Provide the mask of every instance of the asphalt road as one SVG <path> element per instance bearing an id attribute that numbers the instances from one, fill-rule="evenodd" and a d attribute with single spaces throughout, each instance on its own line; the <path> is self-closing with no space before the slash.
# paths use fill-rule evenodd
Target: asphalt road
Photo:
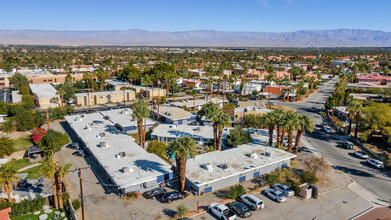
<path id="1" fill-rule="evenodd" d="M 324 108 L 324 103 L 328 96 L 333 92 L 335 83 L 339 80 L 334 79 L 325 85 L 321 86 L 317 93 L 314 94 L 304 101 L 295 103 L 278 103 L 278 105 L 288 106 L 296 109 L 298 113 L 310 115 L 316 125 L 314 132 L 305 134 L 305 138 L 313 147 L 317 151 L 321 154 L 327 157 L 328 160 L 338 169 L 342 171 L 368 190 L 383 200 L 390 201 L 391 197 L 391 172 L 386 170 L 379 170 L 370 166 L 362 159 L 355 157 L 352 150 L 345 149 L 340 146 L 342 136 L 335 134 L 329 134 L 325 133 L 321 126 L 321 117 L 320 113 L 315 113 L 308 110 L 313 107 L 320 109 Z"/>

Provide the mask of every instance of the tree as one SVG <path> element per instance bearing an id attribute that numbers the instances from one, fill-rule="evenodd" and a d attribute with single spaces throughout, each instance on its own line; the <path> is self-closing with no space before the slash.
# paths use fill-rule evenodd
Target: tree
<path id="1" fill-rule="evenodd" d="M 196 112 L 195 103 L 196 97 L 198 96 L 198 92 L 195 90 L 193 90 L 192 89 L 191 94 L 193 97 L 193 112 L 195 113 Z"/>
<path id="2" fill-rule="evenodd" d="M 204 105 L 203 106 L 199 113 L 202 117 L 203 115 L 211 121 L 213 125 L 214 144 L 214 148 L 217 149 L 217 135 L 219 114 L 223 113 L 222 112 L 221 108 L 220 108 L 216 105 L 211 102 Z"/>
<path id="3" fill-rule="evenodd" d="M 194 139 L 191 138 L 186 136 L 186 137 L 181 138 L 171 141 L 167 149 L 167 150 L 166 154 L 167 158 L 171 158 L 175 157 L 176 163 L 176 170 L 178 178 L 177 177 L 178 190 L 182 192 L 184 192 L 185 183 L 186 177 L 186 166 L 187 158 L 189 157 L 193 158 L 195 156 L 197 148 Z"/>
<path id="4" fill-rule="evenodd" d="M 268 112 L 267 114 L 263 115 L 261 122 L 262 127 L 264 127 L 268 129 L 269 139 L 269 146 L 272 146 L 273 144 L 273 133 L 276 125 L 275 116 L 273 113 L 274 112 Z"/>
<path id="5" fill-rule="evenodd" d="M 56 173 L 56 168 L 53 156 L 53 154 L 49 154 L 43 158 L 41 168 L 42 173 L 44 174 L 46 178 L 50 179 L 52 182 L 53 193 L 55 208 L 58 209 L 58 200 L 57 187 L 55 175 Z"/>
<path id="6" fill-rule="evenodd" d="M 30 93 L 31 95 L 30 90 L 28 86 L 20 86 L 18 90 L 19 90 L 19 92 L 22 96 L 26 95 L 30 95 Z"/>
<path id="7" fill-rule="evenodd" d="M 102 90 L 106 90 L 106 78 L 107 80 L 110 76 L 110 74 L 108 70 L 103 68 L 100 65 L 97 70 L 94 71 L 94 75 L 98 78 L 99 84 L 99 89 Z"/>
<path id="8" fill-rule="evenodd" d="M 365 107 L 364 107 L 362 111 L 363 115 L 361 123 L 362 123 L 365 130 L 366 131 L 361 134 L 361 140 L 366 141 L 373 133 L 377 132 L 383 135 L 389 135 L 389 139 L 391 139 L 391 108 L 388 104 L 378 103 L 374 103 L 370 105 Z"/>
<path id="9" fill-rule="evenodd" d="M 42 139 L 46 133 L 46 130 L 43 128 L 34 128 L 34 130 L 32 132 L 32 139 L 34 143 L 35 141 L 35 143 Z"/>
<path id="10" fill-rule="evenodd" d="M 360 113 L 362 109 L 362 105 L 361 102 L 355 100 L 351 102 L 350 102 L 346 110 L 348 113 L 349 120 L 348 135 L 352 134 L 351 133 L 352 125 L 353 120 L 356 124 L 356 128 L 357 126 L 357 122 L 358 116 Z"/>
<path id="11" fill-rule="evenodd" d="M 221 111 L 218 115 L 217 122 L 217 127 L 219 131 L 218 136 L 218 150 L 221 150 L 221 146 L 222 142 L 223 132 L 224 128 L 230 125 L 230 119 L 228 115 Z"/>
<path id="12" fill-rule="evenodd" d="M 164 143 L 157 140 L 154 140 L 148 143 L 147 152 L 155 154 L 161 157 L 164 157 L 167 149 L 167 145 Z"/>
<path id="13" fill-rule="evenodd" d="M 292 152 L 292 148 L 293 134 L 294 132 L 299 126 L 298 114 L 295 112 L 291 110 L 286 112 L 286 122 L 285 126 L 284 126 L 288 135 L 288 152 Z"/>
<path id="14" fill-rule="evenodd" d="M 266 76 L 266 80 L 269 81 L 269 91 L 268 96 L 269 104 L 268 102 L 269 108 L 270 110 L 271 106 L 271 99 L 270 95 L 271 91 L 271 83 L 274 79 L 275 78 L 274 71 L 275 73 L 275 68 L 273 66 L 269 65 L 265 67 L 266 71 L 266 72 L 270 73 Z"/>
<path id="15" fill-rule="evenodd" d="M 244 144 L 252 142 L 252 139 L 250 134 L 241 127 L 239 126 L 235 126 L 234 129 L 230 130 L 230 134 L 228 135 L 226 139 L 228 144 L 232 147 L 235 147 Z"/>
<path id="16" fill-rule="evenodd" d="M 37 144 L 41 149 L 43 151 L 48 154 L 51 154 L 61 150 L 61 146 L 62 147 L 70 142 L 69 137 L 67 134 L 56 131 L 52 129 L 49 129 L 43 137 L 42 139 L 37 142 Z"/>
<path id="17" fill-rule="evenodd" d="M 60 96 L 61 104 L 61 108 L 63 108 L 63 97 L 66 93 L 64 89 L 63 88 L 59 88 L 56 93 L 56 94 Z"/>
<path id="18" fill-rule="evenodd" d="M 10 77 L 9 80 L 13 87 L 18 90 L 19 88 L 23 86 L 27 86 L 28 88 L 29 84 L 27 77 L 17 72 L 14 76 Z"/>
<path id="19" fill-rule="evenodd" d="M 9 202 L 11 202 L 12 198 L 11 199 L 11 194 L 20 177 L 17 176 L 17 170 L 16 166 L 12 163 L 5 163 L 7 164 L 3 164 L 0 168 L 0 183 L 2 191 L 7 194 L 8 203 Z"/>
<path id="20" fill-rule="evenodd" d="M 138 132 L 139 138 L 139 142 L 140 146 L 144 146 L 144 139 L 145 135 L 142 129 L 142 128 L 143 119 L 145 119 L 150 116 L 150 111 L 149 113 L 148 105 L 142 100 L 137 100 L 132 106 L 133 112 L 132 117 L 137 120 Z"/>
<path id="21" fill-rule="evenodd" d="M 63 209 L 63 201 L 62 197 L 63 193 L 63 188 L 62 186 L 65 176 L 69 174 L 69 170 L 72 166 L 72 164 L 71 163 L 67 163 L 63 166 L 60 162 L 57 161 L 55 165 L 55 167 L 57 178 L 58 197 L 59 203 L 59 208 Z"/>
<path id="22" fill-rule="evenodd" d="M 13 140 L 7 137 L 1 137 L 0 140 L 0 157 L 2 158 L 6 155 L 10 155 L 16 150 L 13 147 Z"/>
<path id="23" fill-rule="evenodd" d="M 294 149 L 295 149 L 294 152 L 297 156 L 299 145 L 299 144 L 301 137 L 305 132 L 305 130 L 307 130 L 311 132 L 314 130 L 314 123 L 311 118 L 307 115 L 298 115 L 298 125 L 297 129 L 298 129 L 296 137 Z"/>

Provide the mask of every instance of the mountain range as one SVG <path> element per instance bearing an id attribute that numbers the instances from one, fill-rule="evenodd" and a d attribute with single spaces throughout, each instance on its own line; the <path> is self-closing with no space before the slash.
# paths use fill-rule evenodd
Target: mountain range
<path id="1" fill-rule="evenodd" d="M 138 46 L 179 46 L 232 47 L 391 47 L 391 32 L 369 30 L 355 29 L 317 30 L 305 30 L 290 32 L 281 32 L 277 33 L 267 32 L 244 32 L 201 30 L 172 32 L 158 31 L 149 31 L 134 29 L 129 30 L 81 31 L 58 31 L 36 30 L 0 30 L 0 44 L 46 45 L 71 45 L 88 46 L 97 45 Z"/>

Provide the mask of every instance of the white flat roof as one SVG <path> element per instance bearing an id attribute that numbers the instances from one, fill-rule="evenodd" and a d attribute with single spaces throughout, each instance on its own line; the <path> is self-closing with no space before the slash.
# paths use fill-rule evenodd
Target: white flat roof
<path id="1" fill-rule="evenodd" d="M 196 114 L 186 111 L 180 107 L 176 106 L 162 105 L 160 105 L 159 110 L 159 114 L 164 117 L 170 119 L 174 121 L 179 120 L 187 119 L 192 117 L 197 116 Z M 155 108 L 157 109 L 157 105 Z"/>
<path id="2" fill-rule="evenodd" d="M 253 169 L 257 169 L 271 164 L 286 161 L 297 156 L 293 154 L 273 147 L 267 146 L 268 138 L 268 132 L 265 130 L 259 130 L 252 135 L 253 139 L 253 143 L 238 146 L 234 148 L 230 148 L 226 150 L 209 152 L 204 154 L 196 155 L 194 159 L 188 159 L 187 164 L 186 177 L 196 185 L 202 185 L 242 173 Z M 208 171 L 201 166 L 208 163 L 213 166 L 213 171 Z M 220 168 L 222 164 L 227 164 L 229 168 L 225 169 Z M 258 158 L 253 158 L 249 155 L 253 153 L 257 154 Z M 266 156 L 265 152 L 270 152 L 272 156 Z"/>
<path id="3" fill-rule="evenodd" d="M 132 113 L 133 115 L 133 110 L 129 108 L 124 108 L 122 109 L 117 109 L 105 111 L 101 111 L 100 114 L 103 116 L 108 116 L 110 121 L 115 124 L 119 124 L 120 126 L 124 128 L 125 127 L 137 126 L 137 121 L 135 120 L 133 120 Z M 146 123 L 148 125 L 146 126 L 155 124 L 155 123 L 151 118 L 147 118 Z"/>
<path id="4" fill-rule="evenodd" d="M 22 95 L 18 92 L 20 91 L 15 91 L 17 90 L 11 92 L 13 93 L 11 93 L 12 99 L 12 103 L 18 103 L 22 101 Z"/>
<path id="5" fill-rule="evenodd" d="M 125 86 L 130 87 L 131 85 L 130 83 L 114 79 L 115 80 L 106 80 L 106 83 L 116 87 L 122 86 L 120 87 Z"/>
<path id="6" fill-rule="evenodd" d="M 156 180 L 157 177 L 172 172 L 170 165 L 156 155 L 148 152 L 134 142 L 133 138 L 124 132 L 119 131 L 109 120 L 105 120 L 100 113 L 94 113 L 90 114 L 86 114 L 82 117 L 79 115 L 66 116 L 65 118 L 74 130 L 85 143 L 94 156 L 110 176 L 115 183 L 122 188 L 133 185 L 135 185 L 150 181 Z M 115 156 L 121 152 L 126 152 L 126 157 L 118 159 Z M 129 173 L 123 173 L 122 170 L 125 167 L 129 167 L 131 172 Z M 101 142 L 105 142 L 108 146 L 103 148 L 99 146 Z M 104 132 L 106 137 L 98 138 L 97 136 Z M 85 129 L 86 125 L 90 124 L 92 123 L 91 129 Z"/>
<path id="7" fill-rule="evenodd" d="M 202 126 L 180 125 L 160 124 L 155 128 L 153 129 L 152 136 L 164 137 L 173 138 L 181 138 L 185 136 L 191 137 L 192 138 L 196 138 L 213 139 L 213 130 L 212 126 Z M 229 134 L 229 133 L 226 128 L 223 133 L 223 138 L 225 137 L 224 136 Z"/>
<path id="8" fill-rule="evenodd" d="M 221 98 L 210 98 L 212 99 L 208 99 L 208 101 L 205 99 L 196 99 L 194 104 L 195 104 L 196 107 L 205 105 L 206 104 L 210 102 L 214 103 L 215 105 L 217 101 L 217 104 L 223 103 L 223 99 Z M 175 106 L 179 106 L 181 107 L 185 106 L 189 108 L 192 108 L 193 106 L 193 99 L 187 99 L 189 100 L 184 100 L 176 101 L 173 103 Z M 228 101 L 228 99 L 226 99 L 225 98 L 224 103 L 227 103 Z"/>
<path id="9" fill-rule="evenodd" d="M 89 92 L 90 96 L 101 96 L 108 95 L 119 94 L 123 94 L 124 91 L 123 90 L 119 90 L 117 91 L 111 91 L 95 92 Z M 86 96 L 89 94 L 87 93 L 76 93 L 74 96 L 81 97 Z M 125 90 L 126 94 L 127 93 L 131 92 L 130 93 L 135 92 L 132 90 Z"/>
<path id="10" fill-rule="evenodd" d="M 29 86 L 33 94 L 34 94 L 39 98 L 45 98 L 58 97 L 60 96 L 56 94 L 57 92 L 57 91 L 52 85 L 48 83 L 43 83 L 45 84 L 29 84 Z"/>

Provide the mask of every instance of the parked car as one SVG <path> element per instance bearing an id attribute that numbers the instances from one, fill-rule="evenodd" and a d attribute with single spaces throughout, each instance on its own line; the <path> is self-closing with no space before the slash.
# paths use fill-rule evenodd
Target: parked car
<path id="1" fill-rule="evenodd" d="M 239 202 L 234 201 L 234 202 L 229 203 L 228 206 L 236 215 L 242 218 L 250 217 L 252 214 L 251 210 L 244 204 Z"/>
<path id="2" fill-rule="evenodd" d="M 153 189 L 149 191 L 146 193 L 146 197 L 149 198 L 153 199 L 159 197 L 160 197 L 168 192 L 166 191 L 168 190 L 160 188 L 156 188 L 154 189 Z"/>
<path id="3" fill-rule="evenodd" d="M 162 201 L 164 202 L 171 203 L 173 201 L 181 199 L 183 199 L 187 196 L 185 194 L 177 191 L 174 191 L 166 193 L 162 196 Z"/>
<path id="4" fill-rule="evenodd" d="M 303 146 L 299 147 L 298 148 L 298 152 L 301 152 L 305 150 L 306 148 Z M 292 150 L 295 151 L 295 147 L 294 146 Z"/>
<path id="5" fill-rule="evenodd" d="M 381 160 L 373 159 L 367 159 L 367 162 L 371 165 L 375 167 L 380 169 L 383 168 L 384 168 L 384 166 L 383 162 L 379 161 Z"/>
<path id="6" fill-rule="evenodd" d="M 236 201 L 241 202 L 248 206 L 250 209 L 254 211 L 259 209 L 263 209 L 264 207 L 264 202 L 260 199 L 254 195 L 246 194 L 237 198 Z"/>
<path id="7" fill-rule="evenodd" d="M 214 214 L 218 219 L 227 220 L 232 220 L 236 219 L 236 215 L 226 206 L 222 204 L 217 203 L 213 203 L 208 206 L 208 211 Z"/>
<path id="8" fill-rule="evenodd" d="M 67 145 L 67 148 L 78 150 L 80 149 L 80 147 L 78 143 L 77 142 L 73 142 L 73 143 Z"/>
<path id="9" fill-rule="evenodd" d="M 193 121 L 188 124 L 189 125 L 197 126 L 201 124 L 200 123 L 196 121 Z"/>
<path id="10" fill-rule="evenodd" d="M 288 146 L 288 140 L 287 136 L 284 140 L 283 145 L 283 146 L 287 147 L 285 146 Z M 295 145 L 295 138 L 292 138 L 292 146 Z"/>
<path id="11" fill-rule="evenodd" d="M 318 110 L 316 107 L 312 107 L 308 110 L 311 112 L 317 112 Z"/>
<path id="12" fill-rule="evenodd" d="M 271 105 L 276 106 L 276 103 L 272 102 L 268 102 L 267 105 Z"/>
<path id="13" fill-rule="evenodd" d="M 326 121 L 322 121 L 322 126 L 324 127 L 329 125 L 329 122 L 325 120 Z"/>
<path id="14" fill-rule="evenodd" d="M 84 151 L 82 150 L 76 150 L 71 154 L 75 156 L 84 157 L 82 158 L 86 157 L 86 155 Z"/>
<path id="15" fill-rule="evenodd" d="M 328 126 L 324 126 L 324 130 L 328 133 L 333 133 L 333 132 L 332 128 Z"/>
<path id="16" fill-rule="evenodd" d="M 280 191 L 287 197 L 296 195 L 295 194 L 294 192 L 289 186 L 282 184 L 275 183 L 277 184 L 273 184 L 272 187 L 272 188 Z"/>
<path id="17" fill-rule="evenodd" d="M 265 190 L 265 194 L 271 198 L 272 199 L 280 203 L 286 201 L 287 199 L 285 195 L 281 191 L 270 188 Z"/>
<path id="18" fill-rule="evenodd" d="M 345 148 L 349 149 L 353 149 L 354 148 L 354 144 L 353 143 L 346 140 L 345 139 L 342 143 L 342 146 Z"/>
<path id="19" fill-rule="evenodd" d="M 368 159 L 369 158 L 368 154 L 364 153 L 366 152 L 360 151 L 356 151 L 355 149 L 354 154 L 358 157 L 364 159 Z"/>

